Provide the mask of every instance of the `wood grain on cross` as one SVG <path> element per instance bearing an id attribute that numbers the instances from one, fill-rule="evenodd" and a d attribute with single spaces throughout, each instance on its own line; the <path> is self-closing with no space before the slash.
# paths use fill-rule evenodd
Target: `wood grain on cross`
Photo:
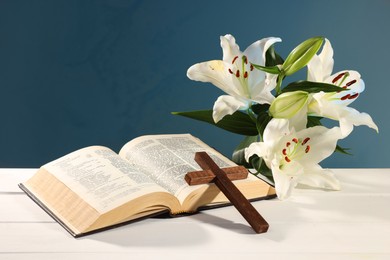
<path id="1" fill-rule="evenodd" d="M 241 179 L 246 178 L 248 173 L 244 167 L 246 174 L 241 167 L 225 168 L 223 169 L 219 168 L 206 152 L 197 152 L 195 155 L 195 160 L 204 171 L 194 172 L 188 173 L 185 178 L 189 185 L 194 185 L 214 182 L 216 185 L 224 194 L 251 226 L 256 233 L 263 233 L 267 232 L 269 225 L 266 221 L 231 181 L 228 176 L 229 176 L 233 179 Z"/>

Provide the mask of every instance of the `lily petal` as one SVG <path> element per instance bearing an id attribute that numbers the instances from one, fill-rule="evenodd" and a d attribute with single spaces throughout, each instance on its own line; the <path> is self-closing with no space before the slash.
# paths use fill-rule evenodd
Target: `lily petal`
<path id="1" fill-rule="evenodd" d="M 227 66 L 224 61 L 218 60 L 211 60 L 213 61 L 204 62 L 195 64 L 188 69 L 187 73 L 187 77 L 193 80 L 204 82 L 209 82 L 213 84 L 219 88 L 227 94 L 235 96 L 239 95 L 238 91 L 233 88 L 235 84 L 234 80 L 237 80 L 229 74 Z"/>
<path id="2" fill-rule="evenodd" d="M 265 160 L 266 163 L 271 161 L 264 157 L 270 156 L 269 155 L 269 147 L 266 143 L 262 142 L 256 142 L 251 144 L 245 150 L 245 157 L 246 161 L 249 161 L 250 157 L 256 154 L 257 155 Z M 267 164 L 267 165 L 270 169 L 271 167 L 272 166 Z"/>
<path id="3" fill-rule="evenodd" d="M 284 200 L 290 197 L 293 190 L 296 186 L 297 182 L 296 178 L 287 175 L 283 172 L 279 168 L 277 160 L 273 160 L 271 169 L 275 183 L 275 188 L 277 195 L 277 196 L 280 200 Z"/>
<path id="4" fill-rule="evenodd" d="M 322 73 L 324 77 L 324 78 L 330 75 L 331 75 L 333 68 L 334 64 L 333 55 L 333 49 L 329 40 L 325 38 L 325 42 L 322 50 L 320 54 L 319 53 L 319 57 L 322 63 L 322 68 L 323 72 Z"/>
<path id="5" fill-rule="evenodd" d="M 355 109 L 349 107 L 345 107 L 341 114 L 340 123 L 340 128 L 345 130 L 344 131 L 343 135 L 346 136 L 352 131 L 351 127 L 356 126 L 365 125 L 379 132 L 378 126 L 373 122 L 373 120 L 369 114 L 362 112 L 360 112 Z"/>
<path id="6" fill-rule="evenodd" d="M 310 151 L 304 156 L 300 159 L 300 162 L 305 168 L 309 166 L 317 164 L 326 158 L 330 156 L 334 151 L 336 147 L 338 140 L 342 138 L 342 134 L 339 127 L 333 127 L 331 130 L 323 126 L 315 126 L 303 130 L 296 133 L 297 138 L 302 139 L 302 140 L 308 137 L 310 138 Z"/>
<path id="7" fill-rule="evenodd" d="M 281 119 L 273 118 L 267 125 L 264 131 L 263 136 L 264 142 L 271 144 L 269 145 L 274 145 L 277 140 L 278 142 L 281 137 L 290 133 L 289 123 L 287 119 Z"/>
<path id="8" fill-rule="evenodd" d="M 278 76 L 277 74 L 272 74 L 266 73 L 265 77 L 260 75 L 257 76 L 257 79 L 264 78 L 264 79 L 261 83 L 260 81 L 253 85 L 250 85 L 251 89 L 251 99 L 256 102 L 260 104 L 271 104 L 275 98 L 272 93 L 271 91 L 275 88 L 277 83 L 276 80 Z M 261 73 L 260 70 L 255 70 L 257 71 L 253 71 L 253 73 Z M 250 79 L 256 77 L 256 76 L 249 78 L 249 81 Z"/>
<path id="9" fill-rule="evenodd" d="M 317 167 L 311 167 L 305 168 L 305 174 L 304 174 L 300 176 L 299 177 L 298 183 L 310 186 L 324 189 L 335 190 L 340 190 L 341 186 L 339 181 L 334 175 L 334 174 L 331 170 L 322 168 L 318 165 L 315 166 Z"/>
<path id="10" fill-rule="evenodd" d="M 247 160 L 254 154 L 260 156 L 271 170 L 275 183 L 275 188 L 279 199 L 285 199 L 289 197 L 294 187 L 299 183 L 303 183 L 322 188 L 329 188 L 336 189 L 338 182 L 330 175 L 322 175 L 328 171 L 322 169 L 318 163 L 333 153 L 336 147 L 338 141 L 342 136 L 339 126 L 329 129 L 323 126 L 316 126 L 297 131 L 289 126 L 289 120 L 285 119 L 277 119 L 273 118 L 266 127 L 263 134 L 263 142 L 251 144 L 245 151 Z"/>
<path id="11" fill-rule="evenodd" d="M 223 60 L 213 60 L 196 64 L 190 67 L 187 72 L 187 76 L 193 80 L 212 83 L 232 97 L 228 99 L 224 97 L 216 101 L 214 109 L 214 120 L 217 122 L 224 116 L 232 113 L 247 106 L 251 103 L 267 104 L 272 102 L 274 98 L 271 92 L 276 87 L 276 76 L 254 68 L 253 63 L 258 62 L 264 66 L 265 60 L 265 54 L 268 48 L 274 43 L 281 40 L 279 38 L 273 37 L 263 39 L 256 42 L 251 45 L 242 53 L 233 36 L 229 34 L 220 37 L 220 43 L 223 50 Z"/>
<path id="12" fill-rule="evenodd" d="M 265 66 L 265 57 L 266 53 L 270 46 L 277 42 L 281 42 L 281 39 L 276 37 L 269 37 L 255 42 L 248 47 L 244 52 L 243 55 L 250 57 L 250 62 L 258 65 Z M 249 78 L 249 85 L 251 88 L 252 97 L 257 96 L 255 97 L 260 98 L 259 93 L 254 93 L 258 90 L 263 90 L 266 86 L 268 90 L 271 91 L 276 87 L 276 79 L 277 75 L 267 75 L 261 70 L 254 69 L 251 73 L 252 74 Z M 267 87 L 268 83 L 270 86 Z"/>
<path id="13" fill-rule="evenodd" d="M 361 75 L 356 71 L 350 70 L 345 70 L 334 74 L 326 79 L 324 82 L 337 85 L 344 88 L 349 89 L 338 93 L 328 94 L 335 103 L 344 105 L 348 105 L 354 101 L 358 97 L 360 93 L 364 91 L 365 87 L 364 81 L 361 79 Z"/>
<path id="14" fill-rule="evenodd" d="M 276 37 L 269 37 L 257 41 L 253 43 L 249 46 L 247 48 L 242 54 L 248 57 L 251 57 L 251 62 L 258 65 L 265 66 L 265 56 L 268 49 L 270 47 L 277 42 L 281 42 L 282 41 L 280 38 Z"/>
<path id="15" fill-rule="evenodd" d="M 313 95 L 313 102 L 310 103 L 309 108 L 309 112 L 314 114 L 332 119 L 339 121 L 341 131 L 343 138 L 347 137 L 352 131 L 354 126 L 365 125 L 377 131 L 378 133 L 378 128 L 376 124 L 372 120 L 371 116 L 366 113 L 362 113 L 353 108 L 342 105 L 340 105 L 332 100 L 325 97 L 327 93 L 320 92 Z"/>
<path id="16" fill-rule="evenodd" d="M 275 181 L 275 189 L 276 189 L 278 198 L 282 200 L 287 199 L 291 194 L 293 189 L 299 184 L 307 185 L 307 186 L 324 189 L 335 190 L 340 190 L 340 182 L 336 178 L 331 170 L 325 169 L 318 165 L 313 165 L 310 167 L 304 167 L 296 162 L 295 172 L 293 169 L 292 174 L 290 168 L 288 172 L 277 167 L 277 162 L 278 161 L 274 160 L 272 167 L 273 176 Z"/>
<path id="17" fill-rule="evenodd" d="M 365 89 L 364 81 L 361 79 L 361 75 L 356 71 L 350 70 L 346 70 L 330 75 L 333 67 L 333 50 L 327 38 L 322 51 L 319 55 L 315 55 L 308 65 L 308 80 L 311 81 L 330 83 L 348 90 L 331 93 L 327 93 L 321 92 L 313 94 L 313 98 L 309 104 L 308 109 L 308 113 L 340 121 L 339 122 L 343 138 L 349 135 L 352 131 L 354 126 L 362 125 L 366 125 L 374 129 L 378 132 L 378 128 L 369 115 L 365 113 L 361 113 L 352 108 L 348 107 Z"/>
<path id="18" fill-rule="evenodd" d="M 221 120 L 224 116 L 233 114 L 235 112 L 240 109 L 243 109 L 248 107 L 248 102 L 247 102 L 243 99 L 227 95 L 221 95 L 216 101 L 213 108 L 213 118 L 215 122 L 216 123 Z"/>
<path id="19" fill-rule="evenodd" d="M 328 39 L 325 39 L 325 42 L 322 50 L 320 54 L 319 55 L 315 55 L 307 65 L 308 69 L 308 80 L 311 81 L 317 82 L 321 82 L 325 81 L 325 79 L 331 75 L 333 68 L 334 64 L 333 55 L 333 49 Z"/>
<path id="20" fill-rule="evenodd" d="M 334 102 L 328 98 L 329 94 L 321 91 L 312 95 L 313 98 L 309 104 L 308 109 L 308 113 L 314 114 L 315 115 L 329 118 L 334 120 L 338 120 L 340 116 L 340 112 L 341 106 Z"/>
<path id="21" fill-rule="evenodd" d="M 307 114 L 308 109 L 306 105 L 305 107 L 304 107 L 292 117 L 289 120 L 289 122 L 290 128 L 294 128 L 296 130 L 294 131 L 299 131 L 305 129 L 307 124 L 308 119 Z"/>
<path id="22" fill-rule="evenodd" d="M 232 59 L 236 56 L 242 55 L 241 54 L 239 47 L 236 43 L 235 39 L 232 35 L 228 34 L 224 35 L 226 36 L 222 36 L 221 35 L 220 40 L 221 47 L 223 51 L 223 61 L 227 62 L 231 62 Z"/>

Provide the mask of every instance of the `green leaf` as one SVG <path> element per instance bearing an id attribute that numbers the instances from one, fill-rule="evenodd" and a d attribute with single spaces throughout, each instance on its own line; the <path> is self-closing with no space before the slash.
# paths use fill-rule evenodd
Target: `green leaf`
<path id="1" fill-rule="evenodd" d="M 351 155 L 353 154 L 347 151 L 351 149 L 347 148 L 344 148 L 338 145 L 337 144 L 335 151 L 335 152 L 339 152 L 343 154 L 350 155 Z"/>
<path id="2" fill-rule="evenodd" d="M 264 112 L 260 113 L 259 113 L 256 124 L 258 132 L 260 133 L 261 137 L 263 136 L 264 130 L 267 125 L 271 120 L 272 118 L 268 113 Z"/>
<path id="3" fill-rule="evenodd" d="M 223 118 L 217 123 L 215 123 L 212 117 L 213 110 L 198 110 L 200 111 L 177 112 L 172 112 L 172 114 L 182 116 L 201 121 L 209 123 L 223 129 L 237 134 L 251 136 L 258 135 L 256 125 L 248 115 L 244 113 L 237 111 L 231 115 L 228 115 Z"/>
<path id="4" fill-rule="evenodd" d="M 251 65 L 255 68 L 271 74 L 279 74 L 280 72 L 280 70 L 278 66 L 274 66 L 270 67 L 263 66 L 251 63 Z"/>
<path id="5" fill-rule="evenodd" d="M 251 110 L 256 114 L 258 115 L 259 114 L 263 112 L 265 112 L 269 110 L 270 105 L 268 104 L 255 104 L 251 106 Z"/>
<path id="6" fill-rule="evenodd" d="M 249 145 L 255 142 L 258 142 L 258 136 L 246 136 L 243 140 L 236 148 L 233 153 L 232 157 L 232 161 L 239 165 L 243 165 L 243 166 L 248 168 L 250 167 L 249 163 L 245 160 L 245 148 L 249 147 Z"/>
<path id="7" fill-rule="evenodd" d="M 255 64 L 252 63 L 252 64 L 255 68 L 263 71 L 268 73 L 275 74 L 280 74 L 281 71 L 277 65 L 283 64 L 283 59 L 276 53 L 273 45 L 270 47 L 269 47 L 266 53 L 265 64 L 265 66 L 263 66 Z"/>
<path id="8" fill-rule="evenodd" d="M 321 91 L 326 92 L 336 92 L 349 90 L 332 84 L 318 82 L 304 81 L 297 81 L 289 84 L 287 86 L 282 89 L 281 93 L 291 92 L 296 91 L 304 91 L 310 93 L 316 93 Z"/>
<path id="9" fill-rule="evenodd" d="M 249 164 L 252 166 L 250 167 L 256 170 L 256 175 L 260 174 L 266 177 L 271 181 L 274 182 L 272 172 L 267 166 L 263 159 L 255 154 L 249 158 Z"/>
<path id="10" fill-rule="evenodd" d="M 263 163 L 263 159 L 257 155 L 255 154 L 253 155 L 249 158 L 249 163 L 251 167 L 251 168 L 255 169 L 257 174 L 259 174 L 261 170 L 261 166 Z"/>
<path id="11" fill-rule="evenodd" d="M 322 117 L 312 116 L 308 116 L 307 118 L 308 120 L 306 126 L 307 128 L 317 126 L 322 126 L 322 124 L 320 120 L 322 119 Z"/>
<path id="12" fill-rule="evenodd" d="M 269 47 L 266 53 L 266 58 L 265 63 L 266 67 L 272 67 L 278 65 L 283 64 L 284 61 L 282 57 L 275 52 L 274 45 L 270 46 L 272 47 Z"/>
<path id="13" fill-rule="evenodd" d="M 296 72 L 304 67 L 311 59 L 317 52 L 320 48 L 324 40 L 324 37 L 313 37 L 303 42 L 293 49 L 288 56 L 282 66 L 282 70 L 286 76 L 288 76 Z"/>

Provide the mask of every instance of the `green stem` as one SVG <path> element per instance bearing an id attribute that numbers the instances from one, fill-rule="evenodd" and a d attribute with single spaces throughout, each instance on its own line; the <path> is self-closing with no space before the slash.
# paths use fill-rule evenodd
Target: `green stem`
<path id="1" fill-rule="evenodd" d="M 279 75 L 278 74 L 276 89 L 275 87 L 276 95 L 277 96 L 281 94 L 281 87 L 284 75 L 283 71 L 282 73 L 281 71 Z"/>
<path id="2" fill-rule="evenodd" d="M 247 113 L 253 122 L 255 123 L 257 122 L 257 118 L 255 114 L 252 109 L 252 105 L 251 104 L 247 110 Z"/>
<path id="3" fill-rule="evenodd" d="M 254 113 L 252 109 L 252 105 L 250 105 L 250 106 L 247 110 L 247 112 L 252 121 L 257 124 L 257 117 L 255 113 Z M 259 141 L 262 141 L 263 140 L 262 136 L 262 132 L 261 134 L 258 130 L 258 133 Z"/>

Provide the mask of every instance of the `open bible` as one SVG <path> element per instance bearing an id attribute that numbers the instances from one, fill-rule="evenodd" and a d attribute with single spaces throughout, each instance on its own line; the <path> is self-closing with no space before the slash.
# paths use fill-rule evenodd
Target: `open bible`
<path id="1" fill-rule="evenodd" d="M 134 139 L 124 145 L 118 154 L 106 147 L 100 146 L 93 146 L 80 149 L 44 165 L 27 181 L 19 185 L 21 189 L 69 232 L 76 237 L 132 221 L 167 212 L 171 215 L 179 215 L 185 213 L 193 213 L 201 208 L 214 207 L 228 204 L 228 200 L 214 184 L 206 184 L 190 186 L 185 182 L 184 177 L 187 172 L 201 170 L 194 160 L 195 152 L 206 151 L 221 169 L 237 165 L 218 152 L 190 134 L 177 134 L 175 135 L 156 135 L 142 136 Z M 252 200 L 276 197 L 274 188 L 267 183 L 250 173 L 246 179 L 234 181 L 234 183 L 247 199 Z"/>

